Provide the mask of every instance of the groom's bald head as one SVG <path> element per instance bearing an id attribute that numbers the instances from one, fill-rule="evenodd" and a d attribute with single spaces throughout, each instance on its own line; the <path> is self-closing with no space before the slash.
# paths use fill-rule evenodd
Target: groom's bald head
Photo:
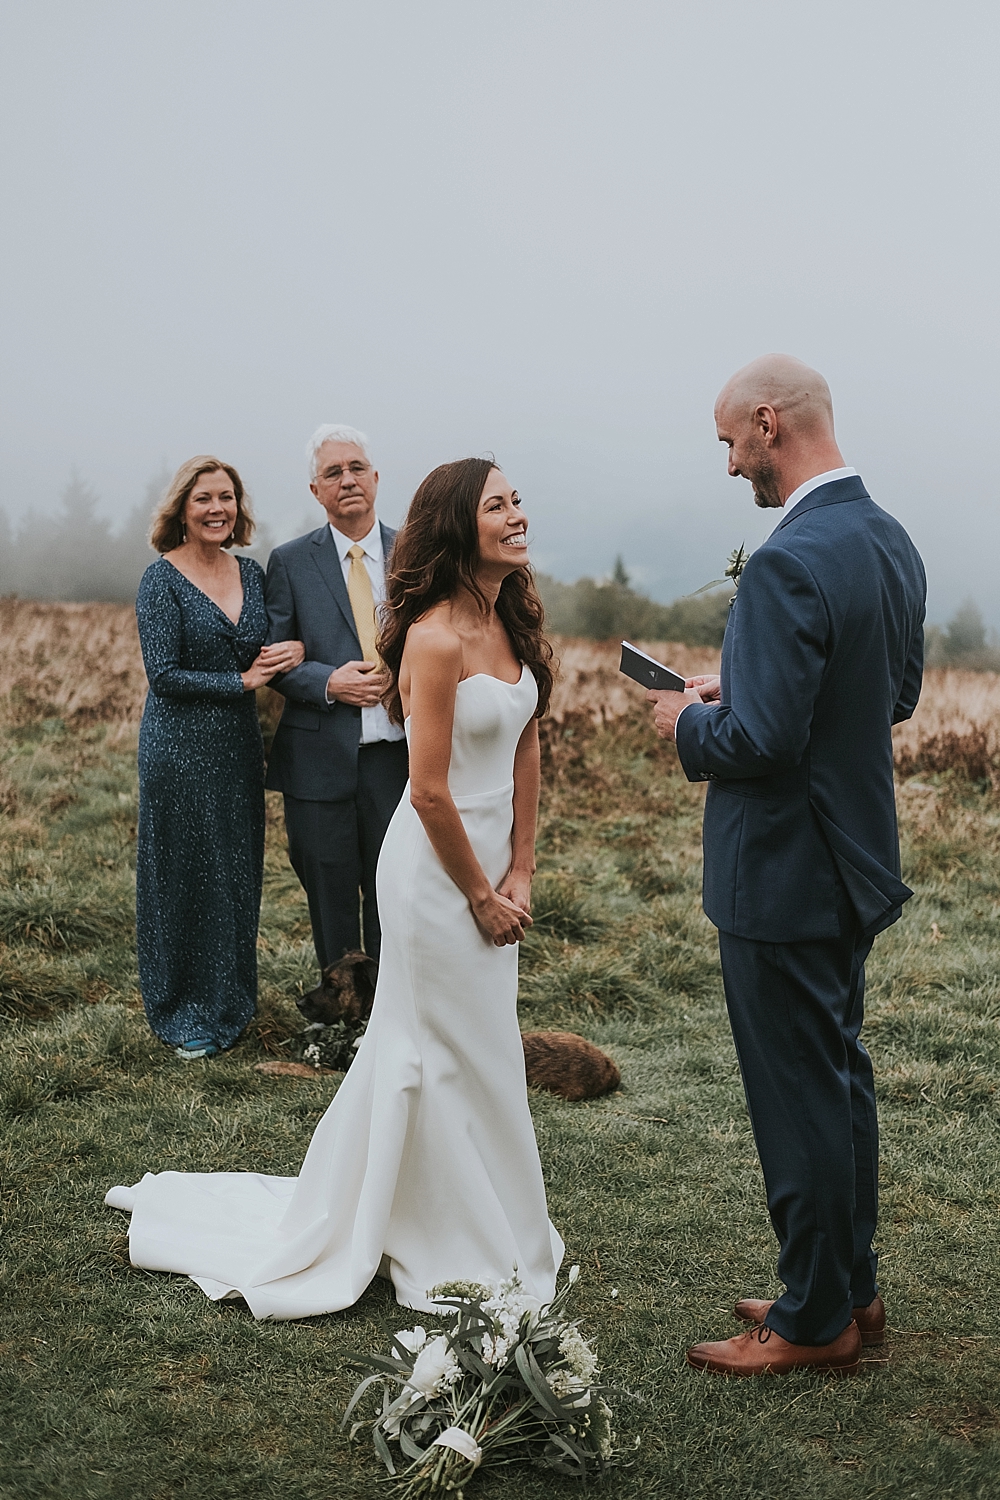
<path id="1" fill-rule="evenodd" d="M 716 403 L 716 418 L 724 412 L 727 417 L 751 422 L 758 407 L 764 406 L 772 408 L 792 430 L 816 432 L 825 428 L 833 433 L 833 405 L 829 386 L 821 374 L 790 354 L 773 353 L 759 357 L 733 375 L 723 388 Z"/>
<path id="2" fill-rule="evenodd" d="M 844 465 L 835 439 L 832 398 L 825 378 L 796 357 L 784 354 L 768 354 L 755 360 L 734 374 L 721 391 L 714 408 L 718 437 L 729 446 L 729 474 L 748 478 L 753 485 L 755 502 L 762 507 L 781 507 L 787 498 L 805 479 Z"/>

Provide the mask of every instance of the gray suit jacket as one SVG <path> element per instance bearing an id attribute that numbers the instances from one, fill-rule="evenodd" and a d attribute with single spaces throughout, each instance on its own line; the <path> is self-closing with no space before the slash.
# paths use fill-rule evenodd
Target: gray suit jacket
<path id="1" fill-rule="evenodd" d="M 287 699 L 270 753 L 265 786 L 304 800 L 333 801 L 352 797 L 357 789 L 357 761 L 361 730 L 361 709 L 347 704 L 326 702 L 326 685 L 331 672 L 348 661 L 363 658 L 339 556 L 327 523 L 316 531 L 283 544 L 271 553 L 266 573 L 265 598 L 269 622 L 268 640 L 302 640 L 306 650 L 305 662 L 269 684 Z M 384 555 L 390 557 L 395 531 L 380 523 Z"/>

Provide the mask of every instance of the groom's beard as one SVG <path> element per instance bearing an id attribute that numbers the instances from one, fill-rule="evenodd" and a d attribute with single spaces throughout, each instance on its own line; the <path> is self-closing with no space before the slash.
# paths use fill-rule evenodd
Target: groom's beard
<path id="1" fill-rule="evenodd" d="M 755 465 L 753 474 L 750 478 L 753 490 L 755 505 L 760 508 L 781 508 L 784 502 L 777 471 L 767 457 L 760 457 Z"/>

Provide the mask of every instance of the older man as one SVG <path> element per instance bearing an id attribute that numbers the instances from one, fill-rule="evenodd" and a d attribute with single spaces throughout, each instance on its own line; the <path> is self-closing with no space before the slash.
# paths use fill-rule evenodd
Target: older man
<path id="1" fill-rule="evenodd" d="M 863 1343 L 881 1343 L 886 1315 L 876 1284 L 877 1122 L 871 1061 L 859 1038 L 863 1018 L 864 964 L 875 935 L 896 921 L 911 892 L 900 880 L 890 726 L 911 716 L 920 691 L 925 582 L 921 560 L 902 526 L 873 503 L 855 469 L 846 467 L 835 438 L 831 397 L 823 376 L 787 355 L 757 359 L 730 380 L 716 403 L 717 434 L 729 451 L 729 474 L 750 480 L 757 505 L 785 511 L 773 534 L 746 563 L 726 631 L 720 678 L 692 679 L 685 694 L 653 693 L 658 733 L 674 739 L 688 779 L 709 781 L 704 830 L 704 907 L 718 930 L 725 993 L 779 1251 L 778 1272 L 787 1289 L 777 1300 L 744 1299 L 735 1314 L 753 1326 L 740 1336 L 691 1348 L 687 1359 L 698 1368 L 733 1375 L 779 1373 L 801 1366 L 855 1372 Z"/>
<path id="2" fill-rule="evenodd" d="M 407 750 L 403 730 L 390 722 L 378 699 L 386 683 L 375 652 L 375 609 L 385 596 L 385 570 L 395 532 L 378 521 L 375 510 L 378 480 L 365 435 L 348 426 L 322 425 L 307 446 L 311 491 L 326 515 L 320 529 L 275 548 L 268 564 L 265 593 L 272 640 L 299 639 L 305 643 L 306 661 L 271 684 L 287 699 L 270 754 L 266 785 L 283 793 L 289 858 L 307 894 L 315 949 L 321 970 L 360 945 L 377 959 L 381 939 L 375 892 L 375 869 L 384 834 L 407 781 Z"/>

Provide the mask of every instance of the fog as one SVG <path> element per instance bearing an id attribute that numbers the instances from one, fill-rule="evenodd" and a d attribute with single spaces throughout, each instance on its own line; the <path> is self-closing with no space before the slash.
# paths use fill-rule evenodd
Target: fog
<path id="1" fill-rule="evenodd" d="M 236 463 L 273 535 L 281 539 L 320 521 L 306 486 L 303 444 L 319 421 L 349 421 L 371 435 L 381 475 L 380 513 L 397 523 L 421 474 L 445 459 L 492 450 L 526 500 L 538 566 L 562 579 L 608 572 L 620 553 L 635 583 L 665 601 L 718 576 L 735 544 L 757 545 L 775 522 L 726 471 L 711 419 L 715 394 L 730 372 L 763 351 L 787 349 L 821 368 L 833 387 L 841 446 L 876 498 L 907 525 L 929 565 L 931 618 L 945 619 L 968 594 L 999 627 L 993 564 L 1000 536 L 992 437 L 998 402 L 997 6 L 957 0 L 945 13 L 923 0 L 759 0 L 759 4 L 568 0 L 197 1 L 13 0 L 0 23 L 2 247 L 0 505 L 42 556 L 75 529 L 133 526 L 152 480 L 198 451 Z M 90 514 L 59 506 L 73 473 L 98 499 Z"/>

